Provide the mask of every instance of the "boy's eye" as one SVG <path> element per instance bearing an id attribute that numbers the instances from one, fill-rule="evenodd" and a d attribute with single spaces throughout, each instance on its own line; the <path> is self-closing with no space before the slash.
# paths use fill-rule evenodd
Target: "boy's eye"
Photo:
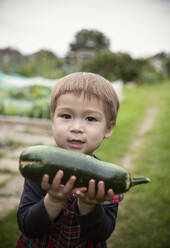
<path id="1" fill-rule="evenodd" d="M 64 119 L 70 119 L 71 117 L 71 115 L 69 114 L 61 114 L 60 117 Z"/>
<path id="2" fill-rule="evenodd" d="M 97 119 L 96 118 L 92 116 L 88 116 L 86 119 L 91 122 L 93 121 L 97 121 Z"/>

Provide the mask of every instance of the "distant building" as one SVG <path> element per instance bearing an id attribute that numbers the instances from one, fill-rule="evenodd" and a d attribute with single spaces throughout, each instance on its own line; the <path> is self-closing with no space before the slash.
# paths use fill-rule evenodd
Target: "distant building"
<path id="1" fill-rule="evenodd" d="M 158 72 L 163 72 L 164 74 L 165 70 L 165 61 L 168 56 L 170 56 L 168 53 L 162 52 L 160 53 L 159 53 L 149 58 L 150 61 L 155 68 Z"/>
<path id="2" fill-rule="evenodd" d="M 89 59 L 94 55 L 94 51 L 84 50 L 81 50 L 77 51 L 70 51 L 67 56 L 67 61 L 70 65 L 74 65 L 81 64 L 85 61 Z"/>

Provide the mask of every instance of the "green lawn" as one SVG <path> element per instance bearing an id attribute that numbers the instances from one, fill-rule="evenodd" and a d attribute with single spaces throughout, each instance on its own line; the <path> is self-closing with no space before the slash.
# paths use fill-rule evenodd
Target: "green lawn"
<path id="1" fill-rule="evenodd" d="M 0 220 L 0 248 L 14 248 L 16 245 L 17 236 L 19 235 L 19 232 L 16 221 L 16 209 L 15 209 L 8 214 L 8 215 L 1 219 Z"/>
<path id="2" fill-rule="evenodd" d="M 170 179 L 170 102 L 170 84 L 167 83 L 154 89 L 154 97 L 151 101 L 160 108 L 153 128 L 143 137 L 144 141 L 142 147 L 138 150 L 137 157 L 133 163 L 136 167 L 131 172 L 135 175 L 145 175 L 152 179 L 152 183 L 131 189 L 125 196 L 125 198 L 121 205 L 118 218 L 116 232 L 111 237 L 108 243 L 112 246 L 113 245 L 118 248 L 124 247 L 129 248 L 166 248 L 170 247 L 170 213 L 169 209 L 170 203 L 170 189 L 169 185 Z"/>
<path id="3" fill-rule="evenodd" d="M 121 105 L 118 117 L 117 125 L 112 137 L 104 142 L 102 146 L 96 153 L 100 158 L 106 161 L 110 161 L 121 165 L 121 159 L 130 149 L 130 145 L 137 132 L 140 123 L 145 117 L 147 109 L 152 106 L 157 106 L 159 110 L 153 127 L 143 138 L 143 145 L 138 149 L 134 163 L 135 167 L 131 172 L 134 176 L 143 175 L 151 178 L 152 183 L 146 185 L 138 186 L 132 189 L 126 194 L 124 199 L 120 206 L 117 223 L 116 230 L 112 235 L 108 242 L 110 248 L 114 247 L 119 248 L 125 247 L 128 248 L 166 248 L 170 247 L 170 215 L 169 211 L 170 201 L 170 191 L 168 182 L 170 181 L 170 134 L 169 130 L 170 124 L 170 82 L 159 83 L 161 84 L 139 86 L 134 88 L 125 89 L 125 99 Z M 18 231 L 16 223 L 16 210 L 4 218 L 0 220 L 0 248 L 9 247 L 15 247 Z"/>
<path id="4" fill-rule="evenodd" d="M 97 154 L 101 159 L 119 164 L 120 164 L 121 159 L 129 150 L 129 146 L 134 138 L 137 134 L 137 131 L 141 122 L 145 118 L 148 107 L 157 106 L 159 102 L 158 98 L 162 91 L 166 90 L 166 84 L 157 84 L 155 85 L 148 85 L 138 86 L 134 88 L 125 88 L 124 92 L 125 98 L 123 102 L 121 103 L 118 115 L 118 117 L 115 129 L 111 138 L 105 140 L 103 144 L 99 150 L 98 150 Z"/>

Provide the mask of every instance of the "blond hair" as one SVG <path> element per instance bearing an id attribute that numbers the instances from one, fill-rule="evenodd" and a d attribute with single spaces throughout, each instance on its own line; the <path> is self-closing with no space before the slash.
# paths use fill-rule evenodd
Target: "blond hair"
<path id="1" fill-rule="evenodd" d="M 108 122 L 112 121 L 116 122 L 117 113 L 119 108 L 119 103 L 117 95 L 110 82 L 101 76 L 93 73 L 85 72 L 75 72 L 77 73 L 72 73 L 60 79 L 55 86 L 52 91 L 51 100 L 51 114 L 53 115 L 55 111 L 57 104 L 57 100 L 60 96 L 68 93 L 72 93 L 77 95 L 81 95 L 83 93 L 86 98 L 90 99 L 93 97 L 102 101 L 104 105 L 105 112 Z"/>

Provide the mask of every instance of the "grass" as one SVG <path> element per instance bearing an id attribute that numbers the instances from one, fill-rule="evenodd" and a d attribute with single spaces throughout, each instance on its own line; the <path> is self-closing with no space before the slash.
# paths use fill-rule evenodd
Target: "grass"
<path id="1" fill-rule="evenodd" d="M 138 157 L 132 162 L 136 165 L 132 172 L 136 175 L 145 175 L 152 179 L 152 183 L 151 184 L 131 189 L 125 197 L 120 210 L 115 234 L 112 235 L 108 243 L 111 244 L 118 248 L 124 247 L 129 248 L 153 248 L 168 248 L 170 244 L 170 237 L 169 233 L 170 227 L 170 214 L 169 210 L 170 202 L 170 189 L 169 185 L 170 179 L 170 165 L 169 167 L 170 159 L 170 114 L 169 110 L 170 104 L 170 85 L 165 83 L 159 90 L 159 92 L 155 92 L 158 106 L 160 110 L 152 130 L 145 135 L 143 144 L 138 152 Z"/>
<path id="2" fill-rule="evenodd" d="M 1 182 L 0 183 L 0 189 L 6 185 L 10 180 L 11 182 L 11 177 L 10 177 L 5 180 Z M 0 195 L 1 197 L 1 193 Z"/>
<path id="3" fill-rule="evenodd" d="M 125 89 L 125 99 L 120 108 L 117 124 L 112 138 L 105 141 L 100 149 L 96 153 L 101 159 L 119 164 L 123 156 L 130 151 L 130 145 L 133 139 L 137 135 L 137 131 L 141 122 L 145 117 L 148 107 L 153 106 L 157 106 L 159 110 L 154 127 L 143 138 L 143 144 L 138 150 L 133 163 L 136 167 L 130 172 L 135 175 L 144 175 L 152 178 L 152 183 L 134 188 L 129 191 L 120 205 L 120 209 L 118 217 L 116 230 L 112 235 L 108 242 L 109 247 L 146 248 L 168 248 L 170 243 L 169 233 L 170 227 L 170 213 L 169 215 L 170 195 L 169 185 L 170 177 L 170 169 L 169 165 L 170 159 L 170 137 L 169 126 L 170 115 L 169 111 L 170 101 L 170 82 L 159 83 L 161 84 L 139 86 L 132 89 Z M 18 234 L 18 230 L 16 222 L 16 209 L 7 216 L 0 220 L 0 247 L 14 247 Z"/>
<path id="4" fill-rule="evenodd" d="M 2 173 L 7 174 L 16 175 L 19 173 L 16 171 L 14 171 L 7 168 L 0 168 L 0 175 L 1 173 L 4 174 Z"/>
<path id="5" fill-rule="evenodd" d="M 6 247 L 11 248 L 15 247 L 16 243 L 16 239 L 19 234 L 19 233 L 16 221 L 16 210 L 13 210 L 6 216 L 4 218 L 0 219 L 0 248 L 4 248 Z"/>
<path id="6" fill-rule="evenodd" d="M 3 148 L 7 148 L 13 150 L 11 149 L 15 149 L 21 146 L 26 145 L 25 143 L 17 141 L 15 141 L 11 138 L 9 139 L 0 141 L 0 148 L 2 149 Z"/>
<path id="7" fill-rule="evenodd" d="M 149 85 L 137 86 L 133 89 L 129 88 L 126 88 L 124 93 L 125 95 L 125 100 L 121 103 L 118 115 L 116 126 L 114 131 L 112 137 L 104 141 L 103 144 L 96 154 L 102 159 L 106 161 L 114 162 L 120 165 L 122 157 L 130 150 L 130 145 L 133 139 L 137 134 L 138 129 L 141 122 L 145 117 L 148 107 L 157 106 L 157 96 L 156 91 L 158 95 L 161 87 L 160 83 L 156 85 Z"/>
<path id="8" fill-rule="evenodd" d="M 9 152 L 14 150 L 20 147 L 26 147 L 27 145 L 26 143 L 17 141 L 12 139 L 11 137 L 10 139 L 2 140 L 0 140 L 0 150 L 1 148 L 0 155 L 0 159 L 6 156 L 7 152 L 9 153 Z"/>

